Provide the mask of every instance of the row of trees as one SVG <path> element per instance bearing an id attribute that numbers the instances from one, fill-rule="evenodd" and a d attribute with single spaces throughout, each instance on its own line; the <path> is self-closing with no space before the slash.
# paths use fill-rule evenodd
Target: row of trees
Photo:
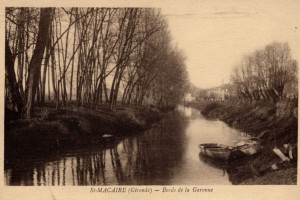
<path id="1" fill-rule="evenodd" d="M 6 78 L 6 103 L 7 107 L 20 113 L 22 112 L 25 118 L 31 118 L 34 104 L 43 105 L 46 100 L 56 100 L 58 108 L 62 106 L 66 107 L 70 100 L 75 100 L 78 106 L 87 105 L 94 108 L 105 102 L 111 110 L 119 103 L 123 105 L 132 104 L 136 105 L 151 104 L 162 107 L 174 105 L 181 100 L 188 85 L 186 68 L 183 54 L 172 43 L 167 24 L 159 9 L 141 8 L 6 8 L 5 66 Z"/>
<path id="2" fill-rule="evenodd" d="M 284 97 L 291 96 L 297 96 L 298 87 L 297 86 L 297 74 L 298 68 L 296 60 L 292 59 L 290 49 L 287 43 L 274 42 L 262 49 L 256 51 L 249 55 L 244 57 L 239 64 L 235 66 L 231 77 L 237 96 L 241 99 L 249 101 L 257 101 L 262 100 L 276 102 Z"/>

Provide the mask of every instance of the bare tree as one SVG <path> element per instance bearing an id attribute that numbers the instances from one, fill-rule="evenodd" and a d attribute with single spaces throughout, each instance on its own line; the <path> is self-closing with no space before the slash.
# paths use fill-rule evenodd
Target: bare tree
<path id="1" fill-rule="evenodd" d="M 290 49 L 287 43 L 281 43 L 275 42 L 266 46 L 264 49 L 255 51 L 254 53 L 248 56 L 243 58 L 240 64 L 234 70 L 232 77 L 233 82 L 236 87 L 237 93 L 241 95 L 244 100 L 254 101 L 264 100 L 271 101 L 275 103 L 284 97 L 284 91 L 285 87 L 296 80 L 297 68 L 298 68 L 297 63 L 294 59 L 291 58 Z"/>
<path id="2" fill-rule="evenodd" d="M 26 104 L 24 108 L 24 117 L 27 118 L 31 118 L 33 113 L 33 109 L 36 92 L 36 91 L 40 77 L 41 65 L 45 48 L 49 38 L 49 29 L 50 27 L 53 10 L 52 8 L 41 8 L 38 34 L 37 37 L 37 42 L 29 65 L 26 95 Z"/>
<path id="3" fill-rule="evenodd" d="M 44 104 L 46 100 L 46 92 L 50 101 L 52 93 L 58 109 L 62 103 L 65 108 L 74 95 L 78 106 L 87 105 L 96 109 L 99 104 L 108 103 L 109 108 L 114 108 L 118 102 L 122 93 L 122 105 L 134 104 L 138 106 L 146 104 L 158 104 L 163 101 L 164 105 L 173 104 L 179 100 L 184 92 L 180 87 L 184 87 L 187 80 L 183 56 L 172 44 L 166 21 L 159 9 L 137 8 L 60 8 L 53 9 L 47 8 L 40 9 L 34 8 L 7 8 L 6 37 L 7 48 L 6 71 L 11 79 L 6 81 L 6 97 L 12 99 L 11 91 L 22 100 L 23 90 L 25 89 L 24 97 L 25 103 L 24 116 L 29 119 L 32 115 L 34 102 Z M 178 85 L 171 82 L 178 82 Z"/>
<path id="4" fill-rule="evenodd" d="M 14 60 L 13 56 L 9 47 L 8 41 L 9 40 L 5 39 L 5 74 L 7 97 L 8 102 L 10 109 L 16 111 L 14 112 L 20 113 L 22 109 L 23 105 L 23 103 L 19 90 L 16 79 L 14 68 Z"/>

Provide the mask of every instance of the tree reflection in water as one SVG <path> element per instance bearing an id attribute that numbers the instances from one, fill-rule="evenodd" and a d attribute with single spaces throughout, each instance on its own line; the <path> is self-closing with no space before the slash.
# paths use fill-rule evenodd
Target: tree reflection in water
<path id="1" fill-rule="evenodd" d="M 151 129 L 139 135 L 125 139 L 111 148 L 102 150 L 96 150 L 93 148 L 71 155 L 58 155 L 53 158 L 49 158 L 13 160 L 11 165 L 5 169 L 5 176 L 7 185 L 103 185 L 139 185 L 168 184 L 173 175 L 177 165 L 180 165 L 184 151 L 185 130 L 186 124 L 179 113 L 175 113 L 171 116 L 167 117 Z"/>

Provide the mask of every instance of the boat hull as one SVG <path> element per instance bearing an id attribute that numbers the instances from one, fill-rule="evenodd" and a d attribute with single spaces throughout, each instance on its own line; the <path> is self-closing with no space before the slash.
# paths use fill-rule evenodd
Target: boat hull
<path id="1" fill-rule="evenodd" d="M 261 145 L 257 144 L 253 144 L 251 145 L 247 145 L 239 147 L 234 148 L 231 152 L 230 159 L 236 159 L 243 158 L 255 155 L 261 152 L 262 150 L 262 149 Z"/>
<path id="2" fill-rule="evenodd" d="M 207 157 L 214 158 L 212 159 L 224 160 L 228 160 L 228 159 L 230 155 L 231 151 L 229 146 L 216 144 L 212 143 L 208 143 L 210 144 L 201 144 L 200 146 L 201 154 Z"/>
<path id="3" fill-rule="evenodd" d="M 235 147 L 233 147 L 225 145 L 213 143 L 206 143 L 204 144 L 200 144 L 199 146 L 201 151 L 199 152 L 203 155 L 210 158 L 221 160 L 233 160 L 243 158 L 254 155 L 262 151 L 262 149 L 261 145 L 257 144 L 249 144 L 241 146 Z"/>

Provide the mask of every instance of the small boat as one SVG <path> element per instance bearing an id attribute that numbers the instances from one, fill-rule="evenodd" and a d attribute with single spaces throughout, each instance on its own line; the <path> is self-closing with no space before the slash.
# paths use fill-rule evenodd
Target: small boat
<path id="1" fill-rule="evenodd" d="M 233 159 L 243 157 L 251 156 L 256 154 L 262 151 L 263 148 L 262 147 L 258 139 L 256 138 L 250 138 L 245 140 L 244 140 L 237 143 L 235 147 L 232 151 L 231 156 Z"/>
<path id="2" fill-rule="evenodd" d="M 199 145 L 202 155 L 212 158 L 220 160 L 228 160 L 229 156 L 230 156 L 232 147 L 225 145 L 214 143 L 204 143 L 206 144 L 201 144 Z"/>
<path id="3" fill-rule="evenodd" d="M 231 150 L 231 153 L 229 159 L 233 160 L 237 159 L 244 158 L 255 155 L 261 152 L 262 151 L 262 147 L 261 146 L 257 144 L 252 145 L 246 144 L 248 145 L 240 146 L 236 147 Z"/>
<path id="4" fill-rule="evenodd" d="M 262 147 L 259 142 L 258 140 L 251 138 L 244 141 L 241 141 L 236 144 L 236 146 L 230 146 L 221 144 L 213 143 L 208 143 L 200 144 L 199 146 L 202 154 L 205 156 L 216 159 L 223 160 L 233 160 L 250 156 L 254 155 L 262 151 Z"/>

